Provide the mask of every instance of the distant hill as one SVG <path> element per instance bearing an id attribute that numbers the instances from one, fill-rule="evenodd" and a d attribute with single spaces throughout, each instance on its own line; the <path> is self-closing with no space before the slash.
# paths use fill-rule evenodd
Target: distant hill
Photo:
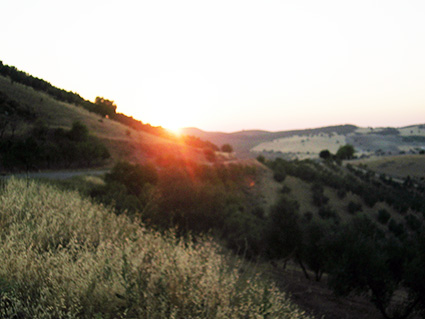
<path id="1" fill-rule="evenodd" d="M 363 157 L 405 154 L 418 154 L 425 150 L 425 125 L 416 125 L 399 128 L 388 127 L 384 128 L 363 128 L 352 125 L 341 125 L 310 129 L 275 132 L 259 131 L 243 131 L 232 133 L 208 132 L 190 128 L 183 131 L 207 140 L 219 145 L 227 143 L 232 145 L 237 155 L 244 158 L 255 157 L 261 154 L 269 158 L 281 157 L 289 159 L 317 158 L 321 150 L 327 149 L 331 152 L 335 153 L 341 145 L 350 144 L 355 148 L 357 157 Z"/>

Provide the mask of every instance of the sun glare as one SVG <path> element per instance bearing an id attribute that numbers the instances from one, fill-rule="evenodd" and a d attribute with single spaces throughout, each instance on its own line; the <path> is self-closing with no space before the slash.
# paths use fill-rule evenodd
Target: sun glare
<path id="1" fill-rule="evenodd" d="M 177 72 L 163 72 L 151 77 L 140 85 L 143 89 L 140 103 L 146 107 L 142 109 L 143 113 L 134 115 L 154 125 L 159 125 L 179 135 L 179 130 L 186 127 L 199 125 L 201 119 L 206 117 L 206 110 L 211 109 L 209 106 L 214 100 L 215 88 L 200 75 L 195 72 L 183 71 Z"/>
<path id="2" fill-rule="evenodd" d="M 167 127 L 163 127 L 165 128 L 170 132 L 175 135 L 179 137 L 180 135 L 181 137 L 182 132 L 182 128 L 178 127 L 174 128 Z"/>

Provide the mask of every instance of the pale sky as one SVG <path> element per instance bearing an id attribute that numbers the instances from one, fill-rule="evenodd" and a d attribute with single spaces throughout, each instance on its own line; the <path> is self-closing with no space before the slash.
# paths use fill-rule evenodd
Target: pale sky
<path id="1" fill-rule="evenodd" d="M 92 101 L 99 95 L 115 101 L 119 111 L 147 123 L 172 128 L 191 126 L 206 130 L 231 132 L 245 129 L 284 130 L 350 123 L 361 126 L 402 126 L 425 123 L 425 1 L 392 0 L 320 1 L 315 0 L 271 1 L 228 0 L 160 1 L 94 1 L 0 0 L 0 60 L 67 90 L 71 90 Z"/>

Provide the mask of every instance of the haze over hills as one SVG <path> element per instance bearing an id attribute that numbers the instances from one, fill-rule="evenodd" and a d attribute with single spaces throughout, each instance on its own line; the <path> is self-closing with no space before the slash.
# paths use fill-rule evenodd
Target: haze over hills
<path id="1" fill-rule="evenodd" d="M 363 157 L 404 154 L 417 154 L 425 149 L 425 124 L 419 124 L 398 128 L 387 127 L 381 128 L 363 128 L 352 125 L 333 126 L 310 129 L 273 132 L 254 130 L 242 131 L 233 133 L 207 132 L 194 128 L 186 128 L 182 132 L 205 139 L 217 144 L 223 144 L 227 143 L 233 146 L 238 157 L 255 157 L 261 154 L 267 157 L 273 158 L 277 156 L 289 159 L 317 158 L 321 150 L 327 149 L 334 154 L 341 145 L 350 144 L 355 148 L 357 157 Z"/>
<path id="2" fill-rule="evenodd" d="M 207 132 L 194 128 L 185 129 L 181 137 L 172 136 L 160 127 L 153 127 L 115 111 L 113 103 L 98 104 L 83 100 L 76 94 L 55 88 L 46 82 L 12 69 L 15 76 L 0 76 L 0 142 L 0 159 L 5 159 L 13 145 L 34 145 L 42 148 L 49 144 L 51 135 L 69 137 L 76 121 L 83 123 L 111 152 L 111 161 L 119 161 L 105 177 L 82 176 L 59 185 L 77 190 L 85 196 L 114 210 L 106 213 L 114 213 L 144 221 L 147 226 L 164 230 L 175 229 L 184 234 L 210 233 L 232 251 L 258 261 L 272 261 L 264 266 L 285 291 L 295 292 L 299 298 L 294 301 L 317 317 L 371 319 L 379 316 L 365 298 L 357 299 L 353 308 L 350 298 L 337 301 L 321 279 L 324 272 L 340 285 L 348 282 L 340 275 L 351 274 L 352 265 L 359 261 L 360 276 L 344 288 L 351 290 L 357 283 L 363 296 L 372 296 L 372 303 L 383 293 L 391 298 L 377 305 L 383 313 L 392 312 L 391 296 L 407 291 L 405 305 L 418 295 L 423 299 L 423 284 L 417 285 L 416 278 L 423 279 L 424 246 L 413 245 L 422 236 L 425 217 L 424 175 L 409 176 L 413 166 L 406 162 L 409 169 L 395 179 L 392 162 L 376 163 L 377 171 L 370 171 L 363 162 L 357 167 L 337 155 L 319 161 L 319 151 L 327 149 L 334 154 L 342 145 L 353 144 L 359 157 L 382 156 L 393 159 L 397 153 L 418 153 L 422 155 L 402 155 L 403 159 L 415 156 L 414 169 L 423 173 L 425 125 L 416 125 L 400 128 L 362 128 L 352 125 L 343 125 L 301 130 L 274 132 L 251 130 L 232 133 Z M 368 284 L 374 284 L 377 278 L 384 289 L 370 295 L 369 287 L 361 281 L 379 266 Z M 118 293 L 132 307 L 140 307 L 139 300 L 134 301 L 134 293 L 130 288 Z M 342 245 L 343 253 L 360 252 L 362 258 L 350 257 L 348 265 L 335 251 L 335 245 Z M 386 272 L 388 263 L 396 259 L 409 266 L 396 273 Z M 218 145 L 231 144 L 238 157 L 234 157 L 210 142 L 203 140 L 209 140 Z M 418 255 L 420 260 L 412 259 L 409 254 L 398 254 L 400 246 Z M 292 259 L 291 273 L 280 267 Z M 57 292 L 45 300 L 47 304 L 55 303 Z M 289 318 L 299 318 L 297 310 L 291 309 Z M 350 241 L 346 234 L 366 241 Z M 175 276 L 168 271 L 164 278 L 172 280 Z M 53 238 L 52 251 L 57 251 L 57 241 Z M 31 157 L 26 147 L 20 147 L 20 151 Z M 385 262 L 376 266 L 384 251 Z M 363 256 L 369 257 L 368 264 L 361 264 Z M 259 160 L 241 160 L 242 157 L 255 157 Z M 197 299 L 182 295 L 185 302 Z M 22 287 L 27 291 L 28 283 L 25 277 Z M 408 281 L 413 270 L 414 285 Z M 425 303 L 413 311 L 425 310 Z M 117 293 L 113 291 L 110 296 L 116 300 Z M 9 194 L 23 194 L 11 189 Z M 312 275 L 316 280 L 312 292 Z M 3 278 L 10 278 L 7 270 Z M 14 213 L 6 216 L 21 216 Z M 7 200 L 16 202 L 15 197 Z M 63 194 L 69 200 L 71 195 Z M 67 289 L 60 284 L 58 288 Z"/>

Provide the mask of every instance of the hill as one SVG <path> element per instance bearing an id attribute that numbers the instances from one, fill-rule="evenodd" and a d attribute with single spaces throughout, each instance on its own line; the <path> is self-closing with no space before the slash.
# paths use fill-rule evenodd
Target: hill
<path id="1" fill-rule="evenodd" d="M 176 158 L 204 162 L 205 160 L 204 148 L 211 145 L 196 138 L 190 137 L 179 139 L 174 136 L 168 135 L 164 136 L 126 125 L 120 122 L 88 110 L 75 104 L 60 101 L 47 93 L 16 82 L 7 77 L 0 76 L 0 122 L 2 123 L 0 133 L 2 140 L 7 136 L 27 136 L 36 123 L 42 123 L 53 129 L 60 129 L 69 130 L 74 122 L 78 121 L 87 126 L 91 134 L 103 143 L 109 151 L 111 158 L 108 165 L 119 160 L 127 160 L 133 162 L 144 162 L 148 160 L 160 160 L 164 158 Z"/>
<path id="2" fill-rule="evenodd" d="M 199 238 L 196 243 L 177 238 L 173 233 L 161 234 L 130 221 L 125 215 L 116 216 L 113 212 L 82 198 L 75 192 L 64 191 L 39 183 L 12 179 L 3 185 L 0 194 L 0 219 L 2 240 L 0 246 L 0 317 L 5 318 L 164 318 L 252 318 L 266 315 L 270 318 L 308 318 L 288 301 L 287 297 L 258 275 L 242 274 L 238 261 L 232 262 L 229 255 L 224 252 L 212 240 Z"/>
<path id="3" fill-rule="evenodd" d="M 399 179 L 403 179 L 403 180 L 409 176 L 412 178 L 423 180 L 425 179 L 425 157 L 422 153 L 418 155 L 398 155 L 381 157 L 373 157 L 366 159 L 352 161 L 352 165 L 358 165 L 369 169 L 380 174 L 384 174 L 392 176 Z"/>
<path id="4" fill-rule="evenodd" d="M 233 146 L 238 156 L 245 157 L 255 157 L 261 154 L 269 158 L 281 157 L 291 159 L 317 158 L 321 150 L 327 149 L 334 153 L 344 144 L 350 144 L 354 146 L 358 157 L 382 156 L 404 154 L 417 154 L 425 150 L 425 125 L 417 125 L 399 128 L 362 128 L 351 125 L 341 125 L 311 129 L 276 132 L 256 131 L 245 131 L 230 133 L 205 132 L 200 130 L 188 129 L 184 131 L 209 140 L 214 143 L 221 144 L 227 143 Z"/>

